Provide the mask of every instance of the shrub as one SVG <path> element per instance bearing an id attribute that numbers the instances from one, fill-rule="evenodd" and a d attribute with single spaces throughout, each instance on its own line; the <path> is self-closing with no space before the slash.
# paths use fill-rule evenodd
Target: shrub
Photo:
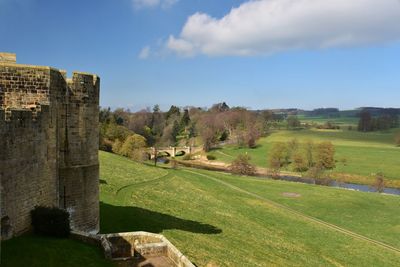
<path id="1" fill-rule="evenodd" d="M 230 166 L 230 171 L 235 174 L 242 175 L 248 175 L 250 176 L 255 174 L 256 173 L 256 169 L 250 162 L 250 156 L 246 155 L 238 155 L 238 157 L 234 160 Z"/>
<path id="2" fill-rule="evenodd" d="M 322 125 L 319 125 L 315 128 L 319 129 L 332 130 L 340 130 L 340 126 L 336 125 L 334 122 L 328 121 L 326 123 Z"/>
<path id="3" fill-rule="evenodd" d="M 116 153 L 114 154 L 119 154 L 122 146 L 123 144 L 119 139 L 115 139 L 117 140 L 113 143 L 115 144 L 112 144 L 112 152 Z"/>
<path id="4" fill-rule="evenodd" d="M 384 192 L 385 186 L 386 186 L 386 182 L 385 182 L 383 173 L 378 173 L 376 176 L 375 183 L 374 181 L 373 187 L 376 191 L 377 192 L 381 193 Z"/>
<path id="5" fill-rule="evenodd" d="M 70 229 L 69 214 L 67 211 L 57 208 L 41 207 L 37 207 L 31 211 L 32 223 L 35 233 L 43 235 L 63 238 L 64 237 L 68 237 L 70 233 Z"/>
<path id="6" fill-rule="evenodd" d="M 216 157 L 213 155 L 207 155 L 207 160 L 216 160 Z"/>
<path id="7" fill-rule="evenodd" d="M 99 150 L 105 151 L 108 152 L 112 152 L 113 142 L 107 139 L 101 138 L 100 136 L 99 146 Z"/>
<path id="8" fill-rule="evenodd" d="M 136 134 L 134 134 L 126 138 L 125 142 L 124 142 L 119 150 L 119 153 L 124 156 L 128 157 L 136 161 L 141 161 L 145 159 L 145 156 L 144 149 L 146 145 L 146 140 L 143 136 Z"/>

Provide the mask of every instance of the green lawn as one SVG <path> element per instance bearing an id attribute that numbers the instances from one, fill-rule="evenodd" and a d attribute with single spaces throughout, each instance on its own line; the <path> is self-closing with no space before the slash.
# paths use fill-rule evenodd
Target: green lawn
<path id="1" fill-rule="evenodd" d="M 400 248 L 400 197 L 349 191 L 338 189 L 278 181 L 264 180 L 203 171 L 172 170 L 151 167 L 132 162 L 119 156 L 101 152 L 101 228 L 104 233 L 142 230 L 164 234 L 169 239 L 198 266 L 204 266 L 210 262 L 223 266 L 394 266 L 400 266 L 400 254 L 383 248 L 367 241 L 352 237 L 315 222 L 303 216 L 299 216 L 269 202 L 271 200 L 309 216 L 317 218 L 393 246 Z M 282 196 L 286 192 L 300 194 L 297 198 Z M 221 181 L 248 191 L 243 192 L 221 183 Z"/>
<path id="2" fill-rule="evenodd" d="M 235 146 L 226 146 L 221 149 L 215 150 L 209 153 L 214 155 L 219 161 L 230 162 L 239 154 L 248 153 L 252 158 L 253 163 L 260 167 L 268 167 L 268 154 L 274 142 L 286 142 L 296 137 L 300 143 L 310 140 L 315 142 L 330 141 L 335 145 L 336 153 L 337 166 L 333 173 L 344 173 L 354 175 L 366 176 L 366 179 L 354 178 L 354 182 L 368 183 L 374 181 L 374 174 L 378 172 L 383 172 L 389 181 L 389 185 L 393 186 L 400 187 L 400 148 L 394 145 L 394 134 L 399 129 L 386 132 L 380 132 L 364 133 L 356 131 L 338 130 L 322 130 L 310 129 L 312 130 L 282 131 L 277 131 L 266 137 L 259 140 L 257 149 L 240 149 Z M 347 159 L 347 164 L 345 165 L 340 162 L 343 159 Z"/>
<path id="3" fill-rule="evenodd" d="M 1 247 L 1 267 L 19 267 L 23 266 L 36 267 L 98 267 L 115 266 L 110 262 L 105 260 L 103 254 L 99 248 L 84 244 L 80 242 L 68 239 L 56 239 L 29 235 L 12 239 L 12 240 L 2 242 Z"/>

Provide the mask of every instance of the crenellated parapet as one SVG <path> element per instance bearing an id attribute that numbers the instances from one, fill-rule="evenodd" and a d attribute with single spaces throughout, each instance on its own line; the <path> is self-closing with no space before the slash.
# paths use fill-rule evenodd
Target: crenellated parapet
<path id="1" fill-rule="evenodd" d="M 100 78 L 96 75 L 91 74 L 87 73 L 77 72 L 73 72 L 72 78 L 67 80 L 68 81 L 68 85 L 71 90 L 73 94 L 72 101 L 81 101 L 85 103 L 93 103 L 98 104 L 99 94 L 99 90 Z"/>
<path id="2" fill-rule="evenodd" d="M 49 67 L 16 64 L 16 55 L 9 53 L 0 53 L 0 163 L 1 197 L 0 205 L 3 239 L 28 231 L 30 227 L 30 211 L 36 206 L 56 206 L 70 211 L 72 227 L 77 230 L 92 232 L 98 231 L 99 223 L 98 182 L 98 124 L 100 79 L 95 75 L 75 71 L 69 79 L 65 71 Z"/>

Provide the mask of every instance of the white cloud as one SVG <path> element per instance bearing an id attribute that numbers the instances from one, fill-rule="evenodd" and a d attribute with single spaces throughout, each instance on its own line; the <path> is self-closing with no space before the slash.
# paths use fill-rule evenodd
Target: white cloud
<path id="1" fill-rule="evenodd" d="M 149 46 L 145 46 L 147 47 L 144 47 L 141 51 L 138 56 L 139 59 L 147 59 L 150 55 L 151 50 Z"/>
<path id="2" fill-rule="evenodd" d="M 136 9 L 151 8 L 160 7 L 164 8 L 168 8 L 177 3 L 180 0 L 132 0 L 132 2 L 134 6 Z"/>
<path id="3" fill-rule="evenodd" d="M 400 40 L 400 0 L 252 0 L 232 9 L 229 13 L 220 19 L 214 18 L 207 14 L 197 13 L 189 17 L 181 32 L 179 37 L 170 36 L 166 44 L 169 49 L 183 56 L 192 56 L 198 54 L 203 54 L 213 56 L 229 55 L 244 56 L 266 54 L 295 49 L 317 49 L 333 47 L 342 47 L 375 44 Z"/>

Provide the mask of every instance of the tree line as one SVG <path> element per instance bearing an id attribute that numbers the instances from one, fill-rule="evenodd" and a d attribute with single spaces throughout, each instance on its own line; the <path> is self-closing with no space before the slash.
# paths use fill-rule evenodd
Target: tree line
<path id="1" fill-rule="evenodd" d="M 363 109 L 359 115 L 358 130 L 363 132 L 378 131 L 383 131 L 388 130 L 394 128 L 398 128 L 400 124 L 399 117 L 399 113 L 397 109 L 381 109 L 379 115 L 373 116 L 372 112 L 367 109 Z"/>
<path id="2" fill-rule="evenodd" d="M 117 109 L 113 111 L 109 108 L 104 108 L 100 110 L 99 121 L 100 119 L 100 149 L 125 154 L 124 149 L 124 144 L 128 137 L 130 142 L 136 147 L 141 146 L 154 147 L 202 144 L 206 152 L 222 143 L 227 142 L 235 144 L 239 147 L 245 147 L 254 148 L 258 139 L 262 136 L 264 136 L 273 128 L 284 121 L 285 118 L 268 110 L 254 111 L 241 107 L 230 107 L 224 102 L 213 105 L 211 108 L 204 108 L 192 107 L 180 108 L 173 105 L 165 112 L 161 111 L 160 107 L 156 105 L 151 109 L 148 108 L 137 112 L 133 112 L 125 109 Z M 299 126 L 298 119 L 294 121 L 294 126 Z M 135 134 L 135 138 L 131 137 Z M 122 152 L 116 152 L 122 150 Z"/>

